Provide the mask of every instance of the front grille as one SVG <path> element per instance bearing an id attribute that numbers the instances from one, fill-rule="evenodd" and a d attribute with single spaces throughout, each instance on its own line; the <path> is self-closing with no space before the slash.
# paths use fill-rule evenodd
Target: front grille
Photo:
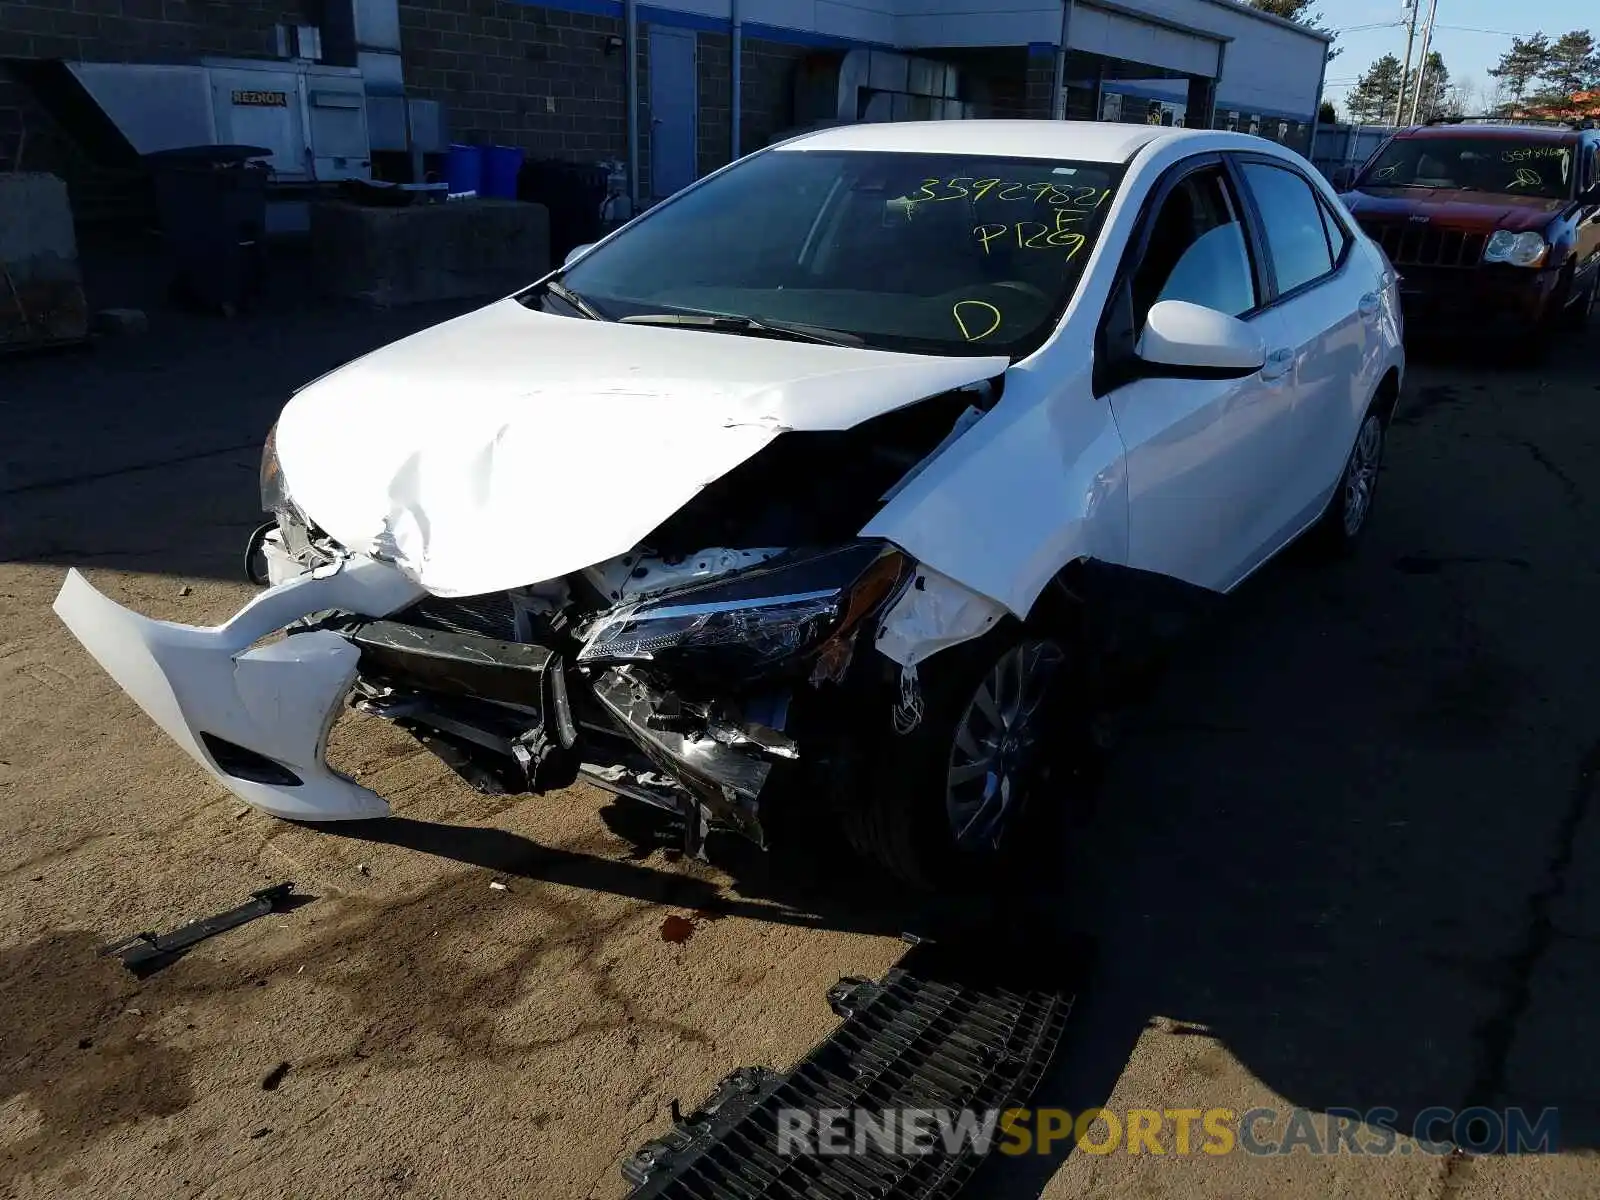
<path id="1" fill-rule="evenodd" d="M 1488 239 L 1484 234 L 1409 222 L 1402 224 L 1361 221 L 1363 230 L 1383 248 L 1393 265 L 1397 267 L 1416 266 L 1454 268 L 1475 268 L 1481 263 Z"/>
<path id="2" fill-rule="evenodd" d="M 396 621 L 459 633 L 472 634 L 508 641 L 516 640 L 516 619 L 514 609 L 508 593 L 501 592 L 461 598 L 426 597 L 411 608 L 391 618 Z"/>
<path id="3" fill-rule="evenodd" d="M 1073 1005 L 1071 955 L 1043 948 L 1018 933 L 1000 932 L 987 944 L 921 943 L 878 984 L 858 978 L 841 980 L 828 997 L 843 1023 L 787 1074 L 747 1067 L 726 1078 L 703 1107 L 624 1162 L 623 1175 L 635 1186 L 628 1200 L 949 1200 L 973 1174 L 990 1147 L 971 1146 L 908 1157 L 868 1143 L 861 1155 L 820 1156 L 786 1153 L 779 1112 L 800 1109 L 816 1120 L 823 1109 L 880 1113 L 909 1109 L 1001 1111 L 1026 1105 L 1051 1060 Z"/>

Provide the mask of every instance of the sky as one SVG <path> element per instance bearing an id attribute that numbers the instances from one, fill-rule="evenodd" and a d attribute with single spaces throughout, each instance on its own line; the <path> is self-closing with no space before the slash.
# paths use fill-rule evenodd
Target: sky
<path id="1" fill-rule="evenodd" d="M 1496 82 L 1486 75 L 1512 43 L 1509 34 L 1524 36 L 1541 30 L 1552 37 L 1576 28 L 1589 28 L 1600 38 L 1600 5 L 1591 0 L 1439 0 L 1433 47 L 1441 53 L 1455 83 L 1469 80 L 1480 88 L 1480 95 Z M 1401 0 L 1323 0 L 1318 7 L 1327 26 L 1341 31 L 1338 43 L 1345 51 L 1329 65 L 1325 95 L 1342 109 L 1345 94 L 1374 60 L 1390 52 L 1403 59 L 1407 34 Z M 1421 39 L 1420 25 L 1427 15 L 1428 0 L 1420 0 L 1418 45 Z"/>

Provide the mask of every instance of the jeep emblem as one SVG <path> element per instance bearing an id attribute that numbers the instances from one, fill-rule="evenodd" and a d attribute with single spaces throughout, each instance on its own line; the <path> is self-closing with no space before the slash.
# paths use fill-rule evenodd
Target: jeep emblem
<path id="1" fill-rule="evenodd" d="M 1411 223 L 1427 223 L 1430 221 L 1430 217 L 1424 214 L 1413 214 L 1410 218 Z"/>

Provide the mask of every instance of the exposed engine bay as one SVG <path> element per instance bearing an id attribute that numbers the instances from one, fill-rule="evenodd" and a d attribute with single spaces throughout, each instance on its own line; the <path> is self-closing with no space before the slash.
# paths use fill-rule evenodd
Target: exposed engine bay
<path id="1" fill-rule="evenodd" d="M 312 615 L 289 632 L 335 631 L 361 652 L 352 707 L 404 726 L 480 792 L 540 792 L 567 786 L 579 777 L 683 816 L 687 850 L 698 853 L 711 827 L 732 828 L 763 844 L 762 801 L 783 782 L 817 778 L 869 721 L 888 732 L 893 710 L 907 702 L 906 668 L 873 649 L 908 592 L 926 590 L 929 573 L 890 543 L 856 533 L 927 464 L 993 408 L 999 389 L 986 381 L 905 406 L 843 431 L 786 431 L 737 468 L 708 484 L 630 552 L 558 578 L 472 597 L 428 596 L 380 620 L 336 611 Z M 335 563 L 345 551 L 302 513 L 278 479 L 271 444 L 263 464 L 263 503 L 277 515 L 252 541 L 250 574 L 259 582 L 276 582 Z M 974 636 L 999 617 L 1000 607 L 972 597 L 983 611 L 961 637 Z"/>

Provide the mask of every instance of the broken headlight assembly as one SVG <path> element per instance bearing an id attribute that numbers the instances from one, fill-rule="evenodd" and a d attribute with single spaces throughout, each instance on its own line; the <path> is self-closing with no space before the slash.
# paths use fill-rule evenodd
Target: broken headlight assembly
<path id="1" fill-rule="evenodd" d="M 667 594 L 606 616 L 593 628 L 576 660 L 581 664 L 650 663 L 665 667 L 679 666 L 722 676 L 747 677 L 766 674 L 817 656 L 838 664 L 836 675 L 848 662 L 848 643 L 862 623 L 898 594 L 911 574 L 913 564 L 896 548 L 884 542 L 865 541 L 823 551 L 794 552 L 733 576 Z"/>

